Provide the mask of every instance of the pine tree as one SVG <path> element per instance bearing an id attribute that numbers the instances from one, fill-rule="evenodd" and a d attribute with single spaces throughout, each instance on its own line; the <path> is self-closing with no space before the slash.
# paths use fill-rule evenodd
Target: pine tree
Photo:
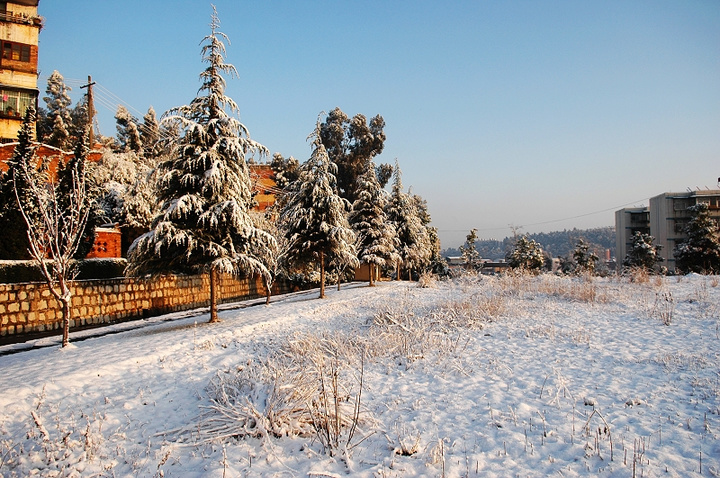
<path id="1" fill-rule="evenodd" d="M 137 121 L 124 106 L 119 105 L 115 114 L 117 134 L 117 138 L 120 145 L 120 150 L 127 152 L 131 151 L 139 155 L 143 153 L 143 145 L 140 132 L 138 128 Z"/>
<path id="2" fill-rule="evenodd" d="M 249 212 L 252 206 L 251 184 L 246 156 L 254 152 L 265 153 L 266 147 L 250 139 L 247 128 L 225 111 L 238 112 L 234 101 L 225 95 L 225 81 L 221 73 L 236 74 L 236 68 L 224 62 L 226 36 L 218 31 L 219 23 L 217 12 L 213 6 L 211 33 L 203 39 L 202 58 L 209 66 L 200 74 L 202 85 L 197 96 L 190 104 L 173 109 L 164 121 L 175 123 L 180 133 L 178 140 L 174 142 L 170 158 L 159 165 L 158 197 L 162 209 L 153 222 L 153 229 L 136 240 L 129 253 L 129 272 L 134 274 L 147 273 L 195 273 L 208 270 L 210 277 L 210 322 L 217 321 L 217 282 L 219 272 L 268 275 L 268 255 L 274 255 L 276 243 L 273 237 L 255 226 Z"/>
<path id="3" fill-rule="evenodd" d="M 71 123 L 68 126 L 68 131 L 70 135 L 70 140 L 72 144 L 77 144 L 77 141 L 83 137 L 89 128 L 94 126 L 89 124 L 88 101 L 87 93 L 77 102 L 75 106 L 70 112 Z M 96 134 L 95 139 L 96 142 L 101 140 L 100 136 Z"/>
<path id="4" fill-rule="evenodd" d="M 286 159 L 279 153 L 275 153 L 270 164 L 275 176 L 275 181 L 278 188 L 282 190 L 285 189 L 298 178 L 300 164 L 292 155 Z"/>
<path id="5" fill-rule="evenodd" d="M 52 125 L 50 136 L 43 139 L 45 143 L 59 148 L 64 150 L 68 149 L 72 141 L 72 137 L 69 130 L 72 120 L 70 111 L 71 99 L 69 95 L 71 88 L 65 85 L 63 76 L 55 69 L 48 79 L 47 83 L 46 92 L 47 96 L 43 97 L 47 107 L 47 119 Z"/>
<path id="6" fill-rule="evenodd" d="M 447 269 L 447 264 L 440 254 L 441 246 L 437 228 L 430 226 L 431 222 L 431 218 L 426 200 L 417 194 L 410 193 L 410 197 L 415 208 L 416 213 L 420 221 L 421 227 L 420 233 L 422 248 L 420 252 L 421 258 L 419 264 L 420 272 L 431 270 L 436 272 L 440 269 Z"/>
<path id="7" fill-rule="evenodd" d="M 506 258 L 511 268 L 527 271 L 538 271 L 543 267 L 544 261 L 542 247 L 535 241 L 530 239 L 524 235 L 518 238 L 514 247 L 507 255 Z"/>
<path id="8" fill-rule="evenodd" d="M 158 143 L 160 139 L 160 128 L 154 108 L 151 105 L 143 118 L 143 123 L 140 129 L 140 142 L 143 148 L 143 156 L 146 158 L 156 157 L 159 153 L 158 148 Z"/>
<path id="9" fill-rule="evenodd" d="M 683 272 L 692 272 L 706 274 L 720 273 L 720 230 L 717 222 L 710 217 L 708 203 L 700 202 L 688 208 L 692 216 L 685 228 L 686 239 L 679 243 L 674 250 L 674 256 L 676 260 L 676 267 Z"/>
<path id="10" fill-rule="evenodd" d="M 337 168 L 330 160 L 320 137 L 320 125 L 318 121 L 314 133 L 309 136 L 312 141 L 313 150 L 310 159 L 301 165 L 298 179 L 289 188 L 287 201 L 280 214 L 280 220 L 290 245 L 289 259 L 295 265 L 313 263 L 318 265 L 320 272 L 320 298 L 325 297 L 325 278 L 326 266 L 333 262 L 337 264 L 349 264 L 357 262 L 354 244 L 355 235 L 349 225 L 347 215 L 350 205 L 348 201 L 338 195 L 335 174 Z"/>
<path id="11" fill-rule="evenodd" d="M 76 143 L 73 155 L 63 164 L 58 164 L 57 179 L 57 202 L 64 208 L 70 208 L 70 202 L 74 200 L 76 175 L 80 175 L 83 179 L 83 186 L 84 192 L 83 207 L 87 208 L 87 217 L 83 224 L 83 228 L 80 232 L 81 239 L 75 251 L 74 259 L 84 259 L 92 248 L 95 240 L 95 228 L 104 223 L 102 209 L 97 201 L 100 189 L 87 172 L 87 158 L 90 150 L 89 145 L 89 128 L 86 128 L 86 132 Z M 61 215 L 60 220 L 65 219 Z"/>
<path id="12" fill-rule="evenodd" d="M 409 194 L 404 192 L 401 178 L 402 173 L 396 161 L 393 186 L 387 213 L 389 221 L 395 226 L 398 242 L 397 251 L 400 259 L 397 264 L 397 279 L 401 279 L 403 271 L 407 273 L 407 278 L 411 280 L 413 271 L 419 272 L 422 267 L 429 264 L 432 252 L 429 248 L 431 244 L 430 237 L 419 214 L 418 202 Z"/>
<path id="13" fill-rule="evenodd" d="M 623 266 L 631 268 L 637 267 L 647 270 L 652 270 L 656 265 L 664 260 L 659 254 L 663 246 L 654 244 L 655 238 L 648 234 L 636 231 L 631 238 L 631 245 L 623 261 Z"/>
<path id="14" fill-rule="evenodd" d="M 477 268 L 480 259 L 480 255 L 476 248 L 477 236 L 477 229 L 473 228 L 466 237 L 466 241 L 463 246 L 460 246 L 460 250 L 465 268 L 469 270 L 473 270 Z"/>
<path id="15" fill-rule="evenodd" d="M 350 217 L 350 224 L 357 234 L 358 257 L 361 262 L 370 266 L 369 286 L 374 286 L 374 273 L 376 269 L 392 265 L 400 258 L 396 252 L 397 238 L 394 227 L 388 220 L 384 209 L 387 203 L 387 195 L 378 182 L 375 170 L 370 162 L 363 175 L 358 178 L 357 199 L 353 205 Z"/>
<path id="16" fill-rule="evenodd" d="M 30 258 L 27 230 L 27 226 L 23 218 L 21 206 L 29 217 L 35 218 L 36 212 L 31 206 L 31 195 L 30 182 L 40 182 L 37 178 L 40 174 L 37 169 L 37 161 L 34 154 L 36 148 L 33 144 L 33 126 L 35 122 L 35 115 L 34 108 L 30 107 L 26 111 L 23 123 L 18 133 L 18 143 L 15 147 L 12 157 L 7 161 L 8 171 L 0 176 L 0 229 L 3 235 L 3 239 L 0 243 L 0 259 L 6 259 L 17 260 Z"/>
<path id="17" fill-rule="evenodd" d="M 574 263 L 577 265 L 576 272 L 581 273 L 587 273 L 592 274 L 595 270 L 596 265 L 599 258 L 597 255 L 589 250 L 589 244 L 584 239 L 580 239 L 577 243 L 573 255 Z"/>

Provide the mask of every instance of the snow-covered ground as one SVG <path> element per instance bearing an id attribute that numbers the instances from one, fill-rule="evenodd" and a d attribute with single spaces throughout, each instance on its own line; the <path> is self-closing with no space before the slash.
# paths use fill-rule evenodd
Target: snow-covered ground
<path id="1" fill-rule="evenodd" d="M 206 324 L 208 315 L 179 314 L 136 324 L 142 327 L 78 341 L 66 350 L 51 346 L 0 356 L 0 475 L 5 476 L 140 476 L 144 477 L 345 476 L 378 477 L 543 476 L 720 476 L 720 288 L 717 277 L 690 276 L 637 283 L 624 280 L 538 277 L 466 278 L 422 288 L 407 282 L 382 283 L 373 288 L 358 284 L 328 290 L 328 299 L 318 300 L 316 291 L 277 299 L 269 306 L 225 307 L 219 324 Z M 330 431 L 321 440 L 314 430 Z"/>

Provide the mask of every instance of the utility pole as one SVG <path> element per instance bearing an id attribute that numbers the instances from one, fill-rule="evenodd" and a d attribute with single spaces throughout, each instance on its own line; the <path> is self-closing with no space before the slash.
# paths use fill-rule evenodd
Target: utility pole
<path id="1" fill-rule="evenodd" d="M 92 86 L 95 85 L 90 75 L 88 75 L 88 81 L 87 85 L 80 86 L 81 89 L 87 88 L 88 103 L 88 109 L 87 113 L 88 117 L 89 135 L 89 146 L 92 150 L 94 143 L 94 136 L 93 125 L 95 112 L 94 109 L 93 97 L 92 90 Z"/>

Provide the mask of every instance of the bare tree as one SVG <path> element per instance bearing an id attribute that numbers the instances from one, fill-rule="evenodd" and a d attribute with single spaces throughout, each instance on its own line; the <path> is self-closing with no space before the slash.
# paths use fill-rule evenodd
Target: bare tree
<path id="1" fill-rule="evenodd" d="M 70 285 L 77 275 L 77 264 L 73 257 L 82 241 L 90 210 L 86 186 L 85 172 L 81 161 L 76 161 L 71 171 L 71 187 L 61 193 L 54 179 L 46 174 L 38 175 L 30 173 L 28 163 L 24 163 L 23 171 L 30 193 L 27 203 L 23 204 L 16 192 L 20 210 L 28 228 L 29 252 L 38 265 L 51 293 L 61 306 L 63 329 L 62 347 L 69 345 L 69 329 L 71 317 L 71 304 L 72 290 Z M 87 155 L 87 137 L 78 144 L 75 154 Z"/>

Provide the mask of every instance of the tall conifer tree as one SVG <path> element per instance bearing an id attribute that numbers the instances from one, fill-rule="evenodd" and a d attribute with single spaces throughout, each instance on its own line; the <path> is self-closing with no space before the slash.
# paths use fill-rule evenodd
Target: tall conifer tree
<path id="1" fill-rule="evenodd" d="M 170 158 L 159 165 L 158 197 L 162 209 L 153 222 L 153 229 L 136 240 L 130 250 L 129 273 L 195 273 L 206 270 L 210 274 L 211 322 L 217 321 L 217 304 L 218 276 L 220 272 L 246 274 L 270 274 L 265 264 L 272 262 L 265 256 L 274 254 L 277 244 L 271 235 L 255 227 L 249 212 L 253 203 L 247 156 L 253 153 L 266 153 L 267 149 L 250 138 L 246 127 L 225 111 L 237 112 L 238 108 L 235 102 L 225 95 L 225 81 L 221 73 L 237 74 L 235 67 L 224 62 L 226 36 L 220 32 L 217 12 L 213 6 L 211 34 L 204 38 L 201 58 L 209 65 L 200 75 L 202 85 L 197 96 L 190 104 L 173 109 L 164 121 L 174 123 L 180 132 L 179 138 L 173 143 Z"/>
<path id="2" fill-rule="evenodd" d="M 357 192 L 358 197 L 353 206 L 350 216 L 350 222 L 357 235 L 358 258 L 361 262 L 370 266 L 369 286 L 374 286 L 374 273 L 376 269 L 394 264 L 399 257 L 396 251 L 397 238 L 394 226 L 388 220 L 384 209 L 388 201 L 386 192 L 381 188 L 376 176 L 375 168 L 369 162 L 365 171 L 358 179 Z"/>
<path id="3" fill-rule="evenodd" d="M 29 216 L 34 217 L 36 213 L 31 206 L 30 197 L 32 193 L 29 186 L 29 181 L 34 181 L 39 174 L 37 167 L 37 161 L 34 154 L 35 150 L 33 143 L 33 131 L 35 120 L 35 109 L 31 106 L 26 112 L 23 123 L 18 133 L 18 143 L 15 147 L 12 157 L 7 161 L 8 171 L 0 176 L 0 229 L 3 235 L 3 239 L 0 243 L 0 259 L 30 259 L 27 227 L 20 209 L 21 204 Z"/>
<path id="4" fill-rule="evenodd" d="M 286 203 L 281 212 L 280 219 L 290 244 L 289 257 L 294 264 L 316 263 L 320 270 L 320 298 L 325 297 L 325 267 L 331 262 L 338 264 L 352 264 L 357 262 L 354 244 L 355 236 L 348 223 L 347 215 L 350 205 L 348 201 L 338 195 L 335 175 L 337 168 L 330 159 L 320 137 L 320 122 L 311 136 L 313 151 L 308 161 L 301 165 L 298 179 L 290 185 Z"/>
<path id="5" fill-rule="evenodd" d="M 720 224 L 709 216 L 709 204 L 701 202 L 687 208 L 693 214 L 684 231 L 688 237 L 677 245 L 674 250 L 677 268 L 686 273 L 690 272 L 714 274 L 720 273 Z"/>

